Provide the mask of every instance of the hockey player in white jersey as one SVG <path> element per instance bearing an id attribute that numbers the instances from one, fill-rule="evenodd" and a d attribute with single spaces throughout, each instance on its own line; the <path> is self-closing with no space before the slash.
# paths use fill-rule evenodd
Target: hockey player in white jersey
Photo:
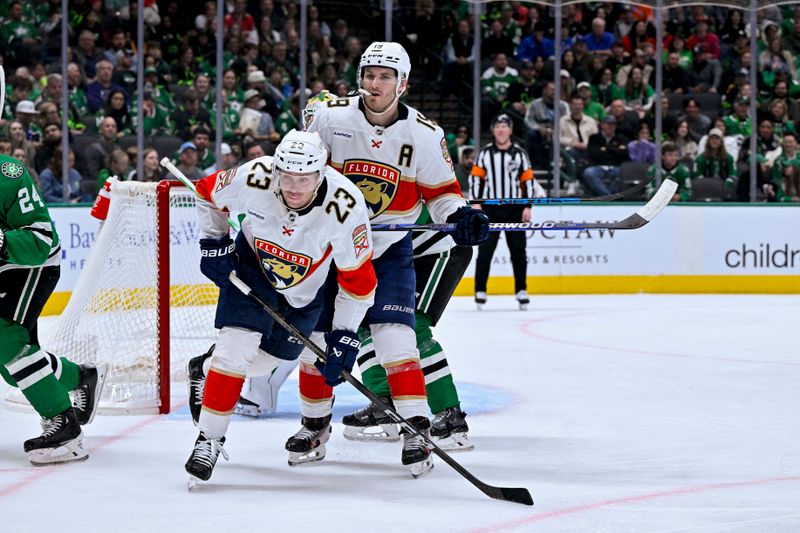
<path id="1" fill-rule="evenodd" d="M 228 277 L 232 270 L 259 296 L 307 336 L 311 333 L 323 308 L 323 288 L 333 261 L 338 289 L 333 310 L 332 329 L 326 333 L 328 362 L 309 361 L 323 378 L 336 384 L 343 369 L 351 370 L 359 347 L 356 331 L 374 297 L 376 279 L 371 260 L 373 250 L 367 208 L 356 187 L 336 171 L 326 165 L 328 154 L 318 134 L 294 131 L 286 135 L 273 156 L 259 157 L 237 168 L 217 172 L 199 181 L 196 188 L 206 201 L 198 204 L 201 221 L 201 271 L 221 288 L 214 323 L 220 331 L 212 357 L 207 358 L 199 426 L 200 433 L 185 468 L 195 479 L 209 480 L 220 453 L 227 458 L 223 447 L 229 422 L 246 376 L 268 374 L 283 361 L 297 358 L 303 346 L 278 324 L 256 303 L 231 284 Z M 304 418 L 303 423 L 314 443 L 323 450 L 330 433 L 330 415 L 312 420 Z M 228 235 L 227 212 L 242 213 L 241 229 L 234 243 Z"/>
<path id="2" fill-rule="evenodd" d="M 416 110 L 399 102 L 399 98 L 407 87 L 410 70 L 408 55 L 398 43 L 375 42 L 371 44 L 361 57 L 359 68 L 360 95 L 323 102 L 308 116 L 307 130 L 319 133 L 330 153 L 331 165 L 353 182 L 364 196 L 373 223 L 414 223 L 422 213 L 424 204 L 435 222 L 453 222 L 457 229 L 452 236 L 458 244 L 475 245 L 485 239 L 488 232 L 488 220 L 484 214 L 467 206 L 455 177 L 442 130 Z M 430 432 L 424 375 L 421 366 L 415 331 L 415 282 L 411 234 L 404 232 L 376 232 L 374 236 L 375 254 L 374 264 L 378 281 L 374 306 L 367 312 L 366 319 L 378 362 L 386 371 L 390 395 L 396 410 L 420 431 Z M 301 354 L 300 383 L 301 406 L 304 416 L 312 412 L 316 417 L 329 415 L 332 404 L 331 387 L 319 387 L 313 377 L 313 355 L 307 350 Z M 430 451 L 422 438 L 405 433 L 401 459 L 415 477 L 432 468 Z"/>

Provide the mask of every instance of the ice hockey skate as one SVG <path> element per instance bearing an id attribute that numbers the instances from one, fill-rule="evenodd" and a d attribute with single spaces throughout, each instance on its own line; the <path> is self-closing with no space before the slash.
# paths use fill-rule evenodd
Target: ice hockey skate
<path id="1" fill-rule="evenodd" d="M 108 365 L 105 362 L 94 367 L 87 365 L 79 365 L 79 383 L 72 395 L 72 403 L 76 416 L 77 420 L 80 425 L 86 425 L 92 422 L 96 414 L 103 387 L 106 379 Z"/>
<path id="2" fill-rule="evenodd" d="M 288 465 L 295 466 L 302 464 L 323 460 L 326 452 L 325 443 L 329 440 L 332 429 L 330 424 L 332 416 L 328 415 L 321 418 L 311 418 L 303 417 L 302 420 L 303 425 L 297 433 L 288 439 L 285 446 L 289 454 Z"/>
<path id="3" fill-rule="evenodd" d="M 469 429 L 465 418 L 467 414 L 458 407 L 453 407 L 436 413 L 433 419 L 430 432 L 431 436 L 436 444 L 445 451 L 468 451 L 474 449 L 474 445 L 470 440 L 468 434 Z"/>
<path id="4" fill-rule="evenodd" d="M 355 441 L 382 441 L 391 442 L 399 440 L 399 431 L 396 423 L 373 402 L 349 415 L 343 416 L 342 423 L 344 427 L 344 438 Z M 382 400 L 391 406 L 393 405 L 390 397 L 383 397 Z"/>
<path id="5" fill-rule="evenodd" d="M 486 292 L 476 292 L 474 297 L 476 305 L 478 310 L 482 310 L 487 301 L 487 296 Z"/>
<path id="6" fill-rule="evenodd" d="M 42 419 L 41 424 L 43 432 L 41 436 L 30 439 L 24 442 L 24 451 L 28 453 L 29 460 L 35 466 L 43 466 L 52 464 L 84 460 L 88 458 L 88 452 L 84 449 L 82 440 L 83 434 L 75 412 L 71 407 L 64 412 L 49 419 Z"/>
<path id="7" fill-rule="evenodd" d="M 520 310 L 524 311 L 527 310 L 530 301 L 528 293 L 524 290 L 516 292 L 516 299 L 519 305 Z"/>
<path id="8" fill-rule="evenodd" d="M 203 367 L 205 362 L 213 353 L 215 345 L 212 345 L 210 349 L 204 354 L 189 359 L 187 366 L 187 380 L 189 399 L 189 406 L 190 412 L 194 425 L 198 426 L 200 413 L 202 409 L 202 402 L 206 377 L 203 371 Z"/>
<path id="9" fill-rule="evenodd" d="M 431 456 L 431 449 L 424 438 L 404 429 L 401 431 L 404 439 L 401 460 L 402 464 L 409 467 L 412 477 L 416 479 L 430 471 L 433 467 L 433 459 Z M 408 419 L 409 423 L 418 431 L 426 436 L 430 436 L 430 430 L 431 424 L 427 417 L 419 416 Z"/>
<path id="10" fill-rule="evenodd" d="M 234 409 L 234 414 L 249 417 L 258 418 L 261 412 L 258 404 L 255 403 L 241 396 L 238 400 Z"/>
<path id="11" fill-rule="evenodd" d="M 190 491 L 201 481 L 207 481 L 211 476 L 220 453 L 227 461 L 229 458 L 227 453 L 223 447 L 225 440 L 224 436 L 218 439 L 209 439 L 201 432 L 196 441 L 192 453 L 185 466 L 186 471 L 191 475 L 187 486 Z"/>

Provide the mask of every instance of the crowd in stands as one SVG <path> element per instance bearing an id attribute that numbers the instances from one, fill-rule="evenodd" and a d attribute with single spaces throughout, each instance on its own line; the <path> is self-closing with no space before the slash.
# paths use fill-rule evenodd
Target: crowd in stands
<path id="1" fill-rule="evenodd" d="M 800 55 L 800 6 L 767 7 L 758 11 L 758 57 L 750 57 L 747 17 L 737 9 L 695 6 L 671 8 L 664 19 L 663 94 L 655 95 L 656 33 L 652 8 L 607 2 L 587 2 L 563 7 L 561 71 L 554 73 L 555 34 L 552 8 L 529 2 L 494 2 L 483 5 L 481 58 L 474 57 L 472 5 L 461 0 L 410 0 L 397 2 L 392 35 L 408 49 L 413 66 L 411 91 L 434 90 L 441 100 L 452 94 L 471 103 L 473 62 L 481 64 L 481 115 L 484 125 L 501 110 L 515 118 L 515 133 L 540 172 L 551 172 L 552 148 L 560 145 L 565 193 L 603 195 L 626 187 L 626 167 L 639 175 L 655 172 L 656 143 L 661 143 L 661 172 L 680 179 L 679 200 L 690 200 L 698 180 L 719 184 L 719 199 L 746 201 L 749 197 L 749 136 L 756 135 L 758 199 L 766 201 L 800 201 L 800 158 L 796 141 L 800 118 L 798 62 Z M 17 157 L 34 172 L 47 202 L 63 201 L 61 118 L 66 111 L 69 128 L 69 200 L 88 201 L 110 174 L 126 179 L 157 180 L 164 175 L 157 162 L 167 154 L 192 178 L 216 169 L 213 141 L 221 128 L 224 165 L 271 152 L 283 134 L 298 125 L 300 89 L 309 97 L 326 89 L 342 97 L 355 88 L 358 61 L 367 39 L 382 39 L 383 27 L 352 27 L 342 15 L 345 2 L 316 2 L 308 7 L 307 88 L 299 87 L 300 42 L 298 0 L 225 0 L 221 124 L 216 121 L 216 2 L 179 2 L 175 0 L 69 0 L 67 79 L 61 77 L 61 1 L 37 0 L 0 4 L 0 52 L 7 77 L 7 96 L 0 124 L 0 152 Z M 447 139 L 458 176 L 467 176 L 476 145 L 466 124 L 452 124 Z M 141 6 L 144 18 L 144 91 L 137 94 L 137 11 Z M 135 173 L 138 105 L 142 108 L 145 143 L 143 176 Z M 655 139 L 655 98 L 662 103 L 662 138 Z M 377 0 L 362 0 L 349 3 L 380 16 Z M 757 88 L 749 86 L 750 68 L 757 69 Z M 61 105 L 62 84 L 67 83 L 68 104 Z M 751 98 L 758 104 L 757 117 L 749 116 Z M 561 102 L 555 103 L 555 82 L 560 84 Z M 555 120 L 559 121 L 560 137 L 554 140 Z"/>

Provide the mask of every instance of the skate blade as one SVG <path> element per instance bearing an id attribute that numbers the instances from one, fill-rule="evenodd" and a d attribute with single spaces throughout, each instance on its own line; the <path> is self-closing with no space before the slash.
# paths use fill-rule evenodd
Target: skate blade
<path id="1" fill-rule="evenodd" d="M 476 306 L 478 311 L 482 311 L 484 307 L 485 304 L 477 303 Z"/>
<path id="2" fill-rule="evenodd" d="M 325 445 L 322 444 L 310 452 L 289 452 L 288 462 L 289 466 L 299 466 L 305 464 L 321 461 L 325 458 L 326 452 Z"/>
<path id="3" fill-rule="evenodd" d="M 345 438 L 352 441 L 369 442 L 395 442 L 400 440 L 398 427 L 394 424 L 383 424 L 379 426 L 360 427 L 354 426 L 344 426 L 344 430 L 343 434 Z"/>
<path id="4" fill-rule="evenodd" d="M 54 464 L 82 461 L 88 459 L 88 452 L 82 447 L 82 435 L 75 440 L 55 448 L 46 448 L 35 450 L 28 452 L 28 458 L 32 465 L 37 466 L 48 466 Z"/>
<path id="5" fill-rule="evenodd" d="M 190 493 L 191 492 L 197 487 L 203 484 L 204 480 L 201 479 L 190 475 L 190 476 L 187 483 L 187 489 Z"/>
<path id="6" fill-rule="evenodd" d="M 519 303 L 519 308 L 521 311 L 525 311 L 528 310 L 528 304 Z"/>
<path id="7" fill-rule="evenodd" d="M 445 451 L 451 452 L 458 451 L 470 451 L 474 449 L 474 444 L 471 442 L 467 433 L 452 433 L 449 437 L 439 438 L 433 438 L 438 447 Z"/>
<path id="8" fill-rule="evenodd" d="M 412 478 L 416 479 L 423 476 L 432 470 L 434 466 L 433 459 L 430 455 L 428 458 L 422 461 L 408 465 Z"/>

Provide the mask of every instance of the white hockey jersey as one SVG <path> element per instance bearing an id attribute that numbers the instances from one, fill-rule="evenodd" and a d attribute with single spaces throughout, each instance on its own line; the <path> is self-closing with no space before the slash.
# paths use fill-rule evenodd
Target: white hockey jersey
<path id="1" fill-rule="evenodd" d="M 385 127 L 372 125 L 365 117 L 360 97 L 355 96 L 325 101 L 317 101 L 305 110 L 306 130 L 319 132 L 330 154 L 330 164 L 354 183 L 364 196 L 373 223 L 416 223 L 425 203 L 434 222 L 441 223 L 451 214 L 466 204 L 455 176 L 446 141 L 440 128 L 413 108 L 400 104 L 398 120 Z M 390 245 L 404 237 L 406 232 L 375 232 L 375 257 L 379 257 Z M 448 249 L 454 245 L 449 237 L 441 242 L 437 248 Z"/>
<path id="2" fill-rule="evenodd" d="M 338 272 L 339 292 L 336 298 L 333 325 L 334 329 L 356 330 L 373 301 L 376 279 L 371 260 L 373 253 L 372 238 L 367 209 L 362 196 L 354 185 L 334 169 L 326 166 L 323 181 L 314 200 L 308 207 L 297 211 L 288 209 L 278 196 L 272 173 L 272 156 L 263 156 L 231 169 L 217 172 L 197 182 L 197 191 L 207 202 L 199 201 L 201 234 L 205 237 L 218 238 L 228 233 L 227 213 L 239 213 L 243 235 L 262 268 L 265 278 L 293 307 L 300 308 L 309 305 L 325 282 L 331 262 L 335 261 Z"/>

